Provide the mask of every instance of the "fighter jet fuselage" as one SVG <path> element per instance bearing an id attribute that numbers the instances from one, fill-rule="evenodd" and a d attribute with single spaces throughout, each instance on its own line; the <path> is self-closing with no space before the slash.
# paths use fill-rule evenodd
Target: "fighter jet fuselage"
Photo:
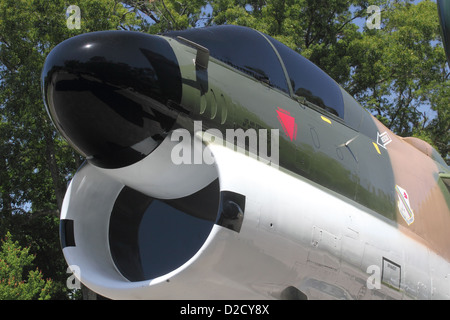
<path id="1" fill-rule="evenodd" d="M 218 26 L 156 35 L 122 31 L 95 32 L 74 37 L 58 45 L 47 58 L 43 73 L 43 92 L 47 110 L 58 130 L 87 160 L 74 177 L 66 194 L 61 215 L 61 240 L 67 263 L 79 270 L 77 276 L 86 286 L 107 297 L 122 299 L 319 299 L 448 299 L 450 295 L 450 237 L 447 230 L 450 225 L 450 172 L 445 162 L 429 144 L 418 139 L 398 137 L 376 119 L 331 78 L 304 57 L 267 35 L 252 29 L 234 26 Z"/>

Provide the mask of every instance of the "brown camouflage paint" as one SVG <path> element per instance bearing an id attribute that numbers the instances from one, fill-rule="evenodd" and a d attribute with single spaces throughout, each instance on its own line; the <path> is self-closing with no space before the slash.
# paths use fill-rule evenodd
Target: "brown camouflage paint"
<path id="1" fill-rule="evenodd" d="M 374 120 L 380 133 L 387 132 L 392 140 L 385 148 L 379 147 L 381 152 L 387 152 L 390 158 L 394 175 L 395 183 L 403 189 L 407 191 L 412 211 L 414 212 L 414 221 L 409 225 L 402 216 L 398 207 L 398 197 L 396 194 L 396 206 L 398 227 L 401 232 L 421 243 L 425 245 L 432 251 L 440 255 L 448 261 L 450 261 L 450 210 L 446 198 L 450 196 L 443 193 L 448 190 L 444 190 L 438 185 L 440 169 L 437 163 L 430 157 L 432 149 L 426 142 L 417 139 L 403 138 L 396 135 L 378 121 Z"/>

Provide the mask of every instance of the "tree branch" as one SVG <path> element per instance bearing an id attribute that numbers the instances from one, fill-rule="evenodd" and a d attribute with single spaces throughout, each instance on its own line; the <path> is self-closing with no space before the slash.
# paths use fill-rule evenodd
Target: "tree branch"
<path id="1" fill-rule="evenodd" d="M 172 25 L 172 29 L 175 24 L 175 30 L 177 26 L 177 25 L 176 21 L 171 13 L 166 6 L 164 2 L 164 0 L 160 0 L 164 8 L 167 12 L 172 20 L 173 24 Z"/>

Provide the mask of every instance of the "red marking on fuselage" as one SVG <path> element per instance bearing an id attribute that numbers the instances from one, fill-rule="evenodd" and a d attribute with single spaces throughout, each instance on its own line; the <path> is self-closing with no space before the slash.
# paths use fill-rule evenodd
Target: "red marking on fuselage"
<path id="1" fill-rule="evenodd" d="M 296 139 L 297 133 L 297 125 L 295 122 L 295 118 L 290 115 L 290 112 L 280 108 L 279 107 L 276 111 L 278 115 L 277 117 L 282 126 L 285 133 L 290 139 L 292 141 Z"/>

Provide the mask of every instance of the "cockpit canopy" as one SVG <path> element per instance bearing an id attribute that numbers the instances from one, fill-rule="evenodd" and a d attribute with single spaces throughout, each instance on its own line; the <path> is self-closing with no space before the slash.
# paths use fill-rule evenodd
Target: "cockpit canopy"
<path id="1" fill-rule="evenodd" d="M 209 49 L 211 56 L 252 77 L 259 81 L 263 82 L 278 90 L 295 98 L 317 107 L 321 110 L 342 119 L 345 124 L 359 131 L 364 109 L 330 77 L 316 65 L 285 45 L 271 37 L 256 30 L 239 26 L 225 25 L 171 32 L 164 35 L 175 38 L 182 37 Z"/>

